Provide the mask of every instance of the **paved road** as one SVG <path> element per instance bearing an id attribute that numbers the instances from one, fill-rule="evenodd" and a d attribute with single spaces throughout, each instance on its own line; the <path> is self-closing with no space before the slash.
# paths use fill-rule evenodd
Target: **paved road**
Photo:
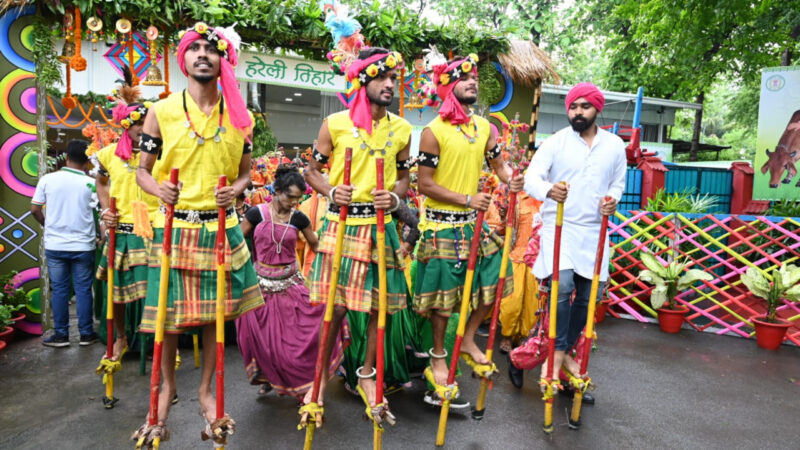
<path id="1" fill-rule="evenodd" d="M 473 421 L 468 414 L 451 413 L 445 449 L 524 449 L 533 448 L 576 449 L 800 449 L 798 431 L 800 380 L 800 348 L 784 346 L 777 353 L 758 349 L 754 342 L 685 330 L 678 335 L 665 335 L 652 325 L 609 319 L 599 327 L 599 349 L 593 356 L 589 371 L 598 384 L 596 405 L 585 407 L 581 431 L 569 431 L 566 425 L 568 399 L 556 399 L 556 432 L 549 438 L 541 432 L 543 407 L 533 374 L 527 374 L 523 390 L 514 389 L 505 375 L 506 361 L 500 361 L 501 373 L 489 395 L 485 420 Z M 0 449 L 133 449 L 128 435 L 143 422 L 148 402 L 149 377 L 138 376 L 138 361 L 133 354 L 116 378 L 116 394 L 121 400 L 113 410 L 102 409 L 103 388 L 93 370 L 103 351 L 102 346 L 78 347 L 76 337 L 69 349 L 42 348 L 38 337 L 18 341 L 0 354 Z M 228 449 L 302 449 L 304 433 L 296 430 L 296 401 L 290 398 L 256 394 L 258 389 L 246 383 L 241 358 L 236 348 L 229 345 L 226 355 L 226 407 L 238 424 Z M 327 423 L 315 436 L 315 449 L 366 449 L 372 447 L 372 425 L 361 420 L 363 405 L 336 381 L 329 386 L 326 409 Z M 412 387 L 388 398 L 399 423 L 384 434 L 385 449 L 433 449 L 439 411 L 422 405 L 423 382 L 417 378 Z M 180 402 L 173 408 L 169 422 L 173 438 L 162 446 L 166 449 L 213 448 L 199 439 L 201 425 L 195 388 L 199 380 L 199 369 L 194 368 L 188 350 L 183 351 L 185 362 L 178 372 Z M 478 382 L 465 376 L 459 380 L 467 399 L 475 400 Z"/>

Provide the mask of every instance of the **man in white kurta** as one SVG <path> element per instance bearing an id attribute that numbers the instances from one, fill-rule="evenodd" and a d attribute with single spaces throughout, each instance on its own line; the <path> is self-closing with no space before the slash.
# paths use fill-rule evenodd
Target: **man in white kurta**
<path id="1" fill-rule="evenodd" d="M 568 93 L 565 104 L 570 126 L 559 131 L 544 141 L 534 156 L 525 176 L 525 191 L 533 197 L 544 202 L 542 208 L 543 225 L 540 252 L 533 269 L 533 274 L 541 280 L 547 279 L 552 273 L 557 202 L 564 201 L 564 217 L 561 240 L 556 350 L 554 360 L 556 371 L 563 364 L 572 373 L 583 377 L 578 364 L 565 353 L 573 347 L 585 325 L 591 284 L 596 256 L 602 214 L 613 214 L 623 193 L 626 173 L 626 157 L 623 141 L 617 136 L 598 127 L 594 121 L 604 105 L 603 95 L 597 87 L 590 83 L 579 83 Z M 599 292 L 608 277 L 608 264 L 609 252 L 605 251 L 601 267 Z M 574 302 L 569 304 L 573 290 L 577 291 Z"/>

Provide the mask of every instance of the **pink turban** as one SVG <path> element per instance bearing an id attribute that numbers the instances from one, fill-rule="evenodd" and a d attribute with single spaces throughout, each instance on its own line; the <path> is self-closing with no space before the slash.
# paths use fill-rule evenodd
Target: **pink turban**
<path id="1" fill-rule="evenodd" d="M 443 120 L 447 120 L 454 125 L 469 123 L 470 119 L 453 93 L 455 87 L 460 81 L 461 74 L 472 72 L 477 74 L 477 56 L 472 54 L 465 58 L 457 60 L 450 64 L 442 64 L 438 65 L 433 68 L 433 80 L 435 84 L 437 96 L 442 99 L 442 103 L 439 109 L 438 113 Z"/>
<path id="2" fill-rule="evenodd" d="M 222 92 L 229 114 L 231 124 L 248 136 L 252 126 L 252 122 L 236 80 L 234 69 L 238 62 L 237 50 L 229 35 L 224 37 L 222 28 L 212 28 L 203 23 L 199 22 L 192 28 L 182 33 L 177 52 L 177 59 L 179 67 L 183 74 L 188 76 L 185 64 L 185 54 L 192 43 L 200 39 L 205 39 L 217 47 L 221 54 L 220 63 L 220 72 L 219 81 L 222 87 Z"/>
<path id="3" fill-rule="evenodd" d="M 124 128 L 116 147 L 115 155 L 126 161 L 131 159 L 133 143 L 129 133 L 129 127 L 142 122 L 149 108 L 145 105 L 136 103 L 131 105 L 121 103 L 112 110 L 113 120 Z M 137 113 L 132 116 L 133 112 Z"/>
<path id="4" fill-rule="evenodd" d="M 568 93 L 566 97 L 565 104 L 567 111 L 569 111 L 570 105 L 577 99 L 583 97 L 590 103 L 600 112 L 603 110 L 605 99 L 599 88 L 590 82 L 581 82 L 583 83 L 576 84 Z"/>
<path id="5" fill-rule="evenodd" d="M 350 94 L 355 91 L 355 95 L 348 104 L 350 117 L 356 127 L 363 129 L 371 136 L 373 123 L 370 103 L 366 91 L 366 85 L 386 71 L 397 70 L 405 66 L 401 56 L 398 52 L 376 53 L 363 60 L 357 58 L 347 69 L 346 78 L 351 85 L 347 93 Z M 403 89 L 401 80 L 401 89 Z"/>

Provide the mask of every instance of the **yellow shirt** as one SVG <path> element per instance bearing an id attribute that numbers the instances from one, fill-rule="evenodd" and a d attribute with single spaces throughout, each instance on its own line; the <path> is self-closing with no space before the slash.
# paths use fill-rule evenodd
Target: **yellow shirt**
<path id="1" fill-rule="evenodd" d="M 474 143 L 470 143 L 468 139 L 457 126 L 451 125 L 449 121 L 443 121 L 439 115 L 427 125 L 439 143 L 439 161 L 434 173 L 434 181 L 439 185 L 453 192 L 472 196 L 477 193 L 486 150 L 486 145 L 491 132 L 489 121 L 473 114 L 471 123 L 461 125 L 461 129 L 470 136 L 475 136 L 475 125 L 477 125 L 477 136 Z M 438 201 L 426 196 L 423 205 L 424 209 L 434 209 L 458 212 L 468 212 L 473 210 L 462 205 L 456 205 Z M 428 222 L 423 213 L 419 227 L 420 231 L 451 228 L 450 224 Z"/>
<path id="2" fill-rule="evenodd" d="M 130 160 L 126 162 L 114 154 L 116 150 L 116 144 L 112 144 L 98 151 L 97 156 L 100 163 L 109 175 L 109 195 L 117 199 L 116 207 L 120 216 L 119 223 L 133 224 L 132 201 L 143 201 L 147 204 L 149 215 L 152 216 L 158 206 L 157 198 L 143 192 L 136 182 L 136 170 L 139 164 L 140 152 L 133 152 Z"/>
<path id="3" fill-rule="evenodd" d="M 183 107 L 183 91 L 173 93 L 167 98 L 156 103 L 152 108 L 156 115 L 163 141 L 162 155 L 152 173 L 157 182 L 168 180 L 171 168 L 180 168 L 179 181 L 183 183 L 178 202 L 174 207 L 178 210 L 217 211 L 214 192 L 220 175 L 227 175 L 228 185 L 237 179 L 245 140 L 243 134 L 232 126 L 226 108 L 222 124 L 227 132 L 220 134 L 221 140 L 218 144 L 212 138 L 218 128 L 220 107 L 218 102 L 209 116 L 202 112 L 188 93 L 185 94 L 186 107 L 195 130 L 206 138 L 203 145 L 198 145 L 198 140 L 189 136 L 191 129 L 185 126 L 186 119 Z M 156 213 L 153 218 L 153 228 L 164 228 L 164 214 Z M 194 224 L 175 219 L 175 228 L 200 228 L 202 224 Z M 238 224 L 238 219 L 235 214 L 226 221 L 226 228 L 230 228 Z M 209 231 L 215 231 L 218 224 L 214 221 L 204 224 Z"/>
<path id="4" fill-rule="evenodd" d="M 393 190 L 397 179 L 396 157 L 399 152 L 404 149 L 410 140 L 412 127 L 408 121 L 390 112 L 374 127 L 371 137 L 362 129 L 358 129 L 359 137 L 354 136 L 354 126 L 347 110 L 330 115 L 326 120 L 333 144 L 333 149 L 330 156 L 331 169 L 328 181 L 333 187 L 343 183 L 345 149 L 349 147 L 353 149 L 351 167 L 351 184 L 356 187 L 352 199 L 352 203 L 372 203 L 374 199 L 371 193 L 376 187 L 376 158 L 381 156 L 380 149 L 385 149 L 384 160 L 384 189 Z M 375 216 L 367 218 L 348 218 L 346 223 L 354 225 L 373 224 L 377 222 Z M 327 213 L 327 219 L 338 222 L 338 214 Z M 386 223 L 391 222 L 391 214 L 386 214 Z M 374 154 L 370 154 L 370 148 L 377 150 Z"/>

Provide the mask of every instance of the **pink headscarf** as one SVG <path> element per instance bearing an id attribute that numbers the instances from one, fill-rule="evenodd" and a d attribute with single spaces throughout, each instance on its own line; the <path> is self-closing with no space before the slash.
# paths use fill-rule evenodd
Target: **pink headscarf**
<path id="1" fill-rule="evenodd" d="M 222 51 L 223 55 L 220 59 L 220 73 L 219 80 L 222 87 L 222 91 L 232 125 L 241 131 L 245 136 L 249 135 L 252 123 L 235 77 L 234 67 L 238 64 L 238 57 L 237 52 L 231 40 L 222 34 L 222 30 L 218 28 L 206 27 L 208 31 L 202 34 L 195 31 L 200 24 L 198 24 L 183 35 L 179 43 L 177 51 L 177 59 L 179 67 L 183 74 L 188 76 L 185 64 L 185 54 L 191 44 L 200 39 L 207 39 L 214 31 L 221 41 L 226 43 L 227 48 Z"/>
<path id="2" fill-rule="evenodd" d="M 599 88 L 595 85 L 589 82 L 583 82 L 575 85 L 568 93 L 565 100 L 565 106 L 568 112 L 571 104 L 577 99 L 583 97 L 590 103 L 600 112 L 601 112 L 604 106 L 605 99 Z"/>
<path id="3" fill-rule="evenodd" d="M 115 155 L 126 161 L 130 160 L 132 153 L 132 138 L 131 138 L 127 127 L 123 127 L 123 131 L 117 144 L 115 152 Z M 138 121 L 130 120 L 129 117 L 132 112 L 145 107 L 140 104 L 135 104 L 130 106 L 120 102 L 112 111 L 112 116 L 115 123 L 122 124 L 122 120 L 129 119 L 132 125 Z M 144 114 L 141 114 L 140 120 L 144 118 Z"/>
<path id="4" fill-rule="evenodd" d="M 373 124 L 370 102 L 366 92 L 366 85 L 381 73 L 389 70 L 400 69 L 403 65 L 403 61 L 399 54 L 392 52 L 387 53 L 378 53 L 363 60 L 357 59 L 347 68 L 346 78 L 352 85 L 351 89 L 356 91 L 355 97 L 349 102 L 349 115 L 355 126 L 365 130 L 371 136 Z M 374 63 L 376 70 L 374 68 L 372 74 L 368 73 L 370 68 Z M 394 64 L 390 65 L 390 56 L 393 57 Z"/>
<path id="5" fill-rule="evenodd" d="M 455 87 L 460 81 L 460 75 L 464 73 L 461 66 L 468 63 L 470 67 L 468 71 L 477 74 L 477 58 L 473 55 L 469 56 L 455 61 L 451 65 L 441 64 L 434 67 L 433 80 L 436 86 L 437 95 L 443 100 L 438 112 L 441 118 L 448 121 L 453 125 L 464 124 L 470 122 L 470 117 L 465 113 L 461 104 L 452 93 Z"/>

